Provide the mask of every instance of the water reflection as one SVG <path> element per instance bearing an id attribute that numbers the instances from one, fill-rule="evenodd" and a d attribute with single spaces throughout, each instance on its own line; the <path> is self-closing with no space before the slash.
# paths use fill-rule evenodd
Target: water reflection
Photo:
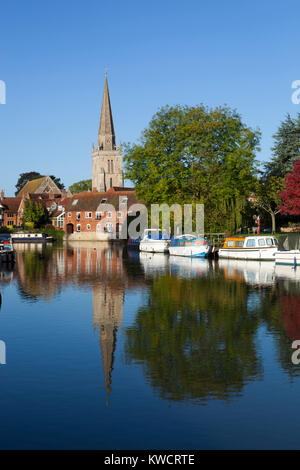
<path id="1" fill-rule="evenodd" d="M 112 374 L 115 363 L 115 353 L 118 346 L 124 357 L 126 366 L 136 364 L 157 395 L 163 399 L 181 402 L 205 403 L 211 399 L 230 401 L 242 395 L 248 383 L 264 379 L 264 368 L 261 350 L 261 332 L 264 328 L 273 339 L 278 366 L 292 378 L 299 376 L 299 370 L 291 363 L 291 340 L 300 338 L 300 270 L 265 262 L 224 260 L 217 262 L 145 253 L 129 252 L 121 245 L 110 246 L 103 243 L 73 242 L 58 248 L 35 245 L 18 246 L 16 269 L 0 268 L 0 282 L 2 286 L 17 282 L 20 295 L 24 301 L 35 302 L 43 300 L 49 302 L 70 285 L 91 292 L 93 297 L 93 329 L 99 336 L 99 347 L 103 369 L 105 389 L 108 397 L 112 390 Z M 146 291 L 143 302 L 134 310 L 131 323 L 124 319 L 124 304 L 127 292 Z M 120 343 L 117 331 L 123 326 L 124 338 Z"/>

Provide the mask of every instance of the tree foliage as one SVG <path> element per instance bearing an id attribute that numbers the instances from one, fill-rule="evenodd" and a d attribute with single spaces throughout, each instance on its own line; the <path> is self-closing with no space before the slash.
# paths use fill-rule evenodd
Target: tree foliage
<path id="1" fill-rule="evenodd" d="M 272 232 L 275 233 L 276 229 L 276 215 L 281 211 L 280 208 L 282 201 L 279 194 L 283 187 L 283 178 L 276 176 L 269 176 L 261 179 L 257 181 L 255 195 L 253 203 L 256 207 L 261 209 L 270 214 L 272 221 Z"/>
<path id="2" fill-rule="evenodd" d="M 82 180 L 73 184 L 69 187 L 69 191 L 73 194 L 79 193 L 85 191 L 91 191 L 92 189 L 92 179 L 87 179 L 89 180 Z"/>
<path id="3" fill-rule="evenodd" d="M 26 200 L 24 204 L 23 222 L 26 223 L 30 222 L 37 226 L 37 227 L 42 225 L 46 223 L 48 218 L 48 216 L 47 212 L 43 206 L 42 204 L 34 202 L 30 200 Z"/>
<path id="4" fill-rule="evenodd" d="M 272 149 L 273 155 L 271 161 L 265 164 L 266 176 L 273 176 L 284 177 L 288 172 L 292 171 L 293 165 L 296 160 L 300 158 L 300 113 L 294 118 L 293 118 L 288 114 L 285 119 L 280 125 L 277 132 L 275 133 L 273 137 L 275 141 L 274 145 Z"/>
<path id="5" fill-rule="evenodd" d="M 226 228 L 233 229 L 240 224 L 243 210 L 247 196 L 253 188 L 256 170 L 255 153 L 259 146 L 260 133 L 246 126 L 237 112 L 226 107 L 210 109 L 202 105 L 192 107 L 184 106 L 163 107 L 155 114 L 148 127 L 143 132 L 139 143 L 125 146 L 125 165 L 126 177 L 134 183 L 138 195 L 146 204 L 159 203 L 205 203 L 206 223 L 206 228 L 212 231 Z"/>
<path id="6" fill-rule="evenodd" d="M 284 203 L 280 206 L 280 210 L 283 214 L 296 215 L 300 215 L 300 159 L 294 163 L 294 167 L 292 172 L 288 174 L 285 179 L 285 189 L 281 190 L 280 196 L 283 202 Z"/>

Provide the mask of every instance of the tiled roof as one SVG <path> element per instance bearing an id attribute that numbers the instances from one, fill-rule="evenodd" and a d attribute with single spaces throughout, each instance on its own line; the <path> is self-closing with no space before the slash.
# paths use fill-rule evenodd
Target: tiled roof
<path id="1" fill-rule="evenodd" d="M 119 207 L 119 196 L 127 196 L 127 205 L 128 209 L 132 204 L 134 204 L 138 202 L 134 193 L 136 192 L 122 188 L 122 191 L 95 192 L 83 192 L 76 194 L 75 193 L 66 206 L 66 211 L 96 211 L 104 199 L 107 200 L 102 203 L 105 204 L 110 204 L 114 206 L 118 211 Z"/>
<path id="2" fill-rule="evenodd" d="M 19 191 L 18 196 L 18 197 L 22 196 L 27 193 L 34 193 L 42 182 L 46 177 L 42 177 L 33 180 L 26 183 L 23 188 Z"/>
<path id="3" fill-rule="evenodd" d="M 5 210 L 8 210 L 14 213 L 18 213 L 18 209 L 22 199 L 18 197 L 9 197 L 1 200 L 0 203 L 4 206 Z"/>

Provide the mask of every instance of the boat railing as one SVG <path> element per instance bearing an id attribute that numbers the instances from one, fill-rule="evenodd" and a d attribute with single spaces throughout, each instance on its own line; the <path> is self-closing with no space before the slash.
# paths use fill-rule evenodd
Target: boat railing
<path id="1" fill-rule="evenodd" d="M 226 237 L 225 233 L 205 233 L 204 236 L 209 240 L 212 245 L 218 245 L 218 246 L 224 243 L 226 238 Z"/>

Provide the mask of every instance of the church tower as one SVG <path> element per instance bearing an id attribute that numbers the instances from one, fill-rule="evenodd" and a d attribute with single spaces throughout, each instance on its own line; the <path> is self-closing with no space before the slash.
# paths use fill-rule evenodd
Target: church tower
<path id="1" fill-rule="evenodd" d="M 97 148 L 92 147 L 92 185 L 93 191 L 105 192 L 113 186 L 123 187 L 123 180 L 122 161 L 121 146 L 116 148 L 116 142 L 111 107 L 107 78 L 107 74 L 105 72 L 105 80 L 98 137 L 98 143 Z"/>

